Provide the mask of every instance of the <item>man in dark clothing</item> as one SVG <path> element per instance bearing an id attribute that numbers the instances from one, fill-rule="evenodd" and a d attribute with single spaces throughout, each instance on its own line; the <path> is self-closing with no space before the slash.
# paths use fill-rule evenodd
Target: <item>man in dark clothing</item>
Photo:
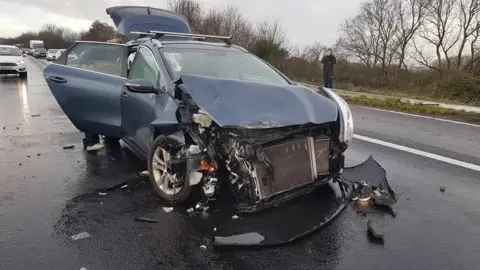
<path id="1" fill-rule="evenodd" d="M 332 49 L 329 48 L 326 52 L 324 56 L 322 57 L 321 62 L 323 65 L 324 88 L 333 88 L 333 84 L 334 66 L 336 64 L 336 60 L 335 56 L 332 55 Z"/>

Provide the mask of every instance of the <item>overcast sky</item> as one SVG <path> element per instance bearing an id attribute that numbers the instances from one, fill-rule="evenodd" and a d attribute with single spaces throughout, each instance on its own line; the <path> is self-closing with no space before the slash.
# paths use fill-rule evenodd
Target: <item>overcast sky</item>
<path id="1" fill-rule="evenodd" d="M 286 31 L 292 44 L 300 46 L 318 41 L 327 46 L 334 44 L 337 37 L 337 30 L 340 24 L 348 17 L 355 15 L 361 0 L 234 0 L 201 0 L 206 8 L 216 7 L 220 8 L 230 4 L 238 7 L 243 15 L 252 22 L 257 22 L 267 18 L 280 21 Z M 149 5 L 153 7 L 167 8 L 167 0 L 28 0 L 0 0 L 0 36 L 14 36 L 27 30 L 38 30 L 43 24 L 52 23 L 78 30 L 88 28 L 92 21 L 98 19 L 110 23 L 110 19 L 105 12 L 106 7 L 120 5 Z"/>

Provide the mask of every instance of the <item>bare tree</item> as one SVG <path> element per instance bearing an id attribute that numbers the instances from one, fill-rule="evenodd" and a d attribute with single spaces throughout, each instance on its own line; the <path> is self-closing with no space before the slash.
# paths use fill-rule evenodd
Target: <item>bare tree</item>
<path id="1" fill-rule="evenodd" d="M 457 70 L 460 70 L 462 66 L 463 54 L 464 49 L 469 39 L 473 38 L 474 40 L 473 45 L 476 41 L 479 35 L 474 35 L 478 33 L 480 25 L 479 21 L 480 7 L 480 1 L 476 0 L 459 0 L 460 21 L 461 31 L 460 44 L 457 56 Z M 475 52 L 471 52 L 473 57 L 474 53 Z"/>
<path id="2" fill-rule="evenodd" d="M 206 14 L 203 19 L 201 29 L 202 33 L 214 35 L 219 35 L 228 36 L 232 37 L 232 41 L 236 44 L 243 46 L 247 46 L 251 41 L 254 34 L 253 28 L 249 22 L 244 18 L 236 7 L 232 6 L 228 6 L 226 9 L 222 10 L 210 9 Z"/>
<path id="3" fill-rule="evenodd" d="M 92 24 L 89 29 L 85 32 L 81 33 L 80 37 L 82 40 L 97 41 L 105 41 L 110 39 L 116 36 L 116 32 L 115 28 L 108 24 L 97 20 L 92 23 Z"/>
<path id="4" fill-rule="evenodd" d="M 350 57 L 357 59 L 368 67 L 375 67 L 379 63 L 380 41 L 380 34 L 374 18 L 365 13 L 362 8 L 359 14 L 352 18 L 346 20 L 340 27 L 339 32 L 340 36 L 336 45 Z"/>
<path id="5" fill-rule="evenodd" d="M 194 0 L 169 0 L 168 5 L 169 9 L 178 13 L 182 14 L 187 20 L 193 32 L 198 32 L 201 26 L 203 17 L 202 17 L 204 12 L 203 8 L 199 2 Z"/>
<path id="6" fill-rule="evenodd" d="M 398 67 L 401 68 L 402 66 L 407 70 L 407 66 L 405 62 L 406 55 L 408 46 L 422 24 L 426 6 L 429 0 L 395 0 L 395 9 L 397 13 L 398 18 L 399 28 L 395 36 L 398 43 Z"/>
<path id="7" fill-rule="evenodd" d="M 399 28 L 398 18 L 398 14 L 395 10 L 395 6 L 393 0 L 375 0 L 363 3 L 362 2 L 360 11 L 368 21 L 373 23 L 373 27 L 378 33 L 379 50 L 376 55 L 379 59 L 384 70 L 387 66 L 390 66 L 395 57 L 398 46 L 398 44 L 394 38 Z"/>
<path id="8" fill-rule="evenodd" d="M 309 62 L 312 63 L 318 63 L 318 62 L 324 53 L 326 47 L 319 42 L 317 41 L 312 44 L 305 47 L 303 53 L 303 58 Z"/>
<path id="9" fill-rule="evenodd" d="M 278 21 L 270 21 L 266 19 L 256 25 L 256 38 L 259 39 L 263 40 L 267 40 L 279 45 L 281 47 L 286 46 L 287 44 L 287 38 L 286 33 Z"/>
<path id="10" fill-rule="evenodd" d="M 425 22 L 419 30 L 419 36 L 429 44 L 435 48 L 436 60 L 436 65 L 432 65 L 422 49 L 415 45 L 417 53 L 416 61 L 421 64 L 432 69 L 439 71 L 441 77 L 443 74 L 443 69 L 451 70 L 452 62 L 451 57 L 451 51 L 459 41 L 459 35 L 460 33 L 455 26 L 455 6 L 458 0 L 430 0 L 426 6 L 425 13 Z M 443 64 L 443 58 L 446 62 L 446 65 Z"/>

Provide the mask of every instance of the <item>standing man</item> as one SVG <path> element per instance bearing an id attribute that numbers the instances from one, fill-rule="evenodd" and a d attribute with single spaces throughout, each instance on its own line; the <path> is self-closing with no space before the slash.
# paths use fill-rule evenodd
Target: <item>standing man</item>
<path id="1" fill-rule="evenodd" d="M 333 84 L 334 66 L 336 64 L 336 60 L 335 56 L 333 56 L 331 48 L 328 48 L 325 53 L 320 62 L 324 65 L 323 66 L 324 88 L 333 88 Z"/>

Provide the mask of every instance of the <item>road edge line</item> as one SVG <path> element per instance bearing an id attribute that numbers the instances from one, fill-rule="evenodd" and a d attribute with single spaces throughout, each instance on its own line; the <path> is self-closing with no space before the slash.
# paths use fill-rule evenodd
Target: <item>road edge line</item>
<path id="1" fill-rule="evenodd" d="M 480 125 L 463 122 L 452 120 L 422 115 L 413 114 L 409 113 L 402 112 L 389 110 L 376 108 L 372 107 L 368 107 L 355 105 L 349 105 L 352 107 L 372 110 L 385 112 L 414 117 L 426 119 L 433 120 L 441 121 L 451 123 L 465 125 L 480 128 Z"/>
<path id="2" fill-rule="evenodd" d="M 357 139 L 384 146 L 398 150 L 421 156 L 447 163 L 465 168 L 479 172 L 480 172 L 480 165 L 478 165 L 458 160 L 439 155 L 423 151 L 408 147 L 388 142 L 368 137 L 356 134 L 354 134 L 354 138 Z"/>

